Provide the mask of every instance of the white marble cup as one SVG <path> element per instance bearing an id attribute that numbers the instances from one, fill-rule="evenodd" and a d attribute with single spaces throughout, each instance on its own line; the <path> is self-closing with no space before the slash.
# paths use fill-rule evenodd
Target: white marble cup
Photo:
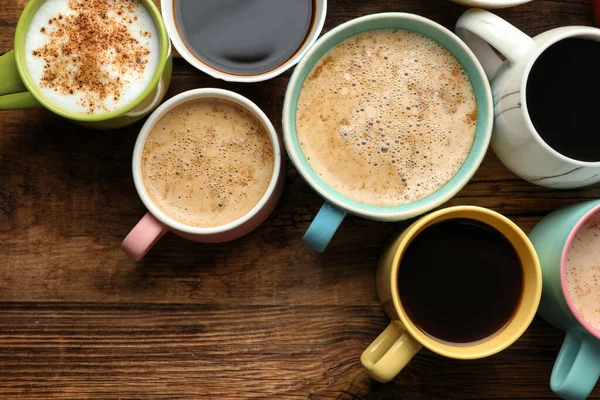
<path id="1" fill-rule="evenodd" d="M 511 7 L 519 5 L 533 1 L 531 0 L 451 0 L 457 3 L 471 7 L 477 7 L 491 9 L 495 9 Z"/>
<path id="2" fill-rule="evenodd" d="M 526 88 L 529 75 L 535 62 L 542 53 L 552 45 L 568 38 L 579 38 L 600 41 L 600 29 L 581 26 L 564 27 L 551 30 L 531 38 L 501 18 L 487 11 L 476 9 L 471 9 L 464 13 L 458 21 L 456 27 L 456 32 L 467 44 L 479 59 L 491 83 L 494 100 L 495 115 L 494 130 L 491 142 L 491 146 L 498 157 L 513 173 L 530 182 L 541 186 L 564 189 L 582 187 L 600 181 L 600 162 L 586 162 L 570 158 L 556 151 L 544 141 L 534 127 L 529 115 L 526 98 Z M 503 61 L 493 50 L 492 46 L 507 59 Z"/>

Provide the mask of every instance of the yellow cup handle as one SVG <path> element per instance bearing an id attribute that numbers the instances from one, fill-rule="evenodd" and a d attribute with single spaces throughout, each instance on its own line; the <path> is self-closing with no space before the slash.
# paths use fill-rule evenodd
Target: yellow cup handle
<path id="1" fill-rule="evenodd" d="M 361 358 L 361 362 L 363 366 L 373 378 L 380 382 L 386 383 L 392 380 L 408 363 L 421 349 L 422 345 L 407 332 L 400 321 L 392 321 L 389 325 L 362 354 Z"/>
<path id="2" fill-rule="evenodd" d="M 0 110 L 22 109 L 29 108 L 41 108 L 40 104 L 27 90 L 20 77 L 14 55 L 14 51 L 12 51 L 0 56 Z"/>

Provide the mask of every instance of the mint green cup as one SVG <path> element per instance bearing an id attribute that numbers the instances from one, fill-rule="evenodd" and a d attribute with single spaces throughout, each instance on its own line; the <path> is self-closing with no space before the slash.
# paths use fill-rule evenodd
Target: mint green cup
<path id="1" fill-rule="evenodd" d="M 324 251 L 345 217 L 349 213 L 369 219 L 383 221 L 397 221 L 409 219 L 425 213 L 445 203 L 455 195 L 465 186 L 481 164 L 489 145 L 493 122 L 493 103 L 490 87 L 484 71 L 474 54 L 455 34 L 435 22 L 416 15 L 404 13 L 380 13 L 366 16 L 349 21 L 335 28 L 320 38 L 306 54 L 293 73 L 286 92 L 283 111 L 283 132 L 286 149 L 297 170 L 316 192 L 325 199 L 325 203 L 304 236 L 304 241 L 311 247 L 320 252 Z M 469 77 L 475 92 L 478 108 L 476 137 L 468 157 L 460 170 L 446 185 L 428 197 L 407 205 L 395 206 L 378 206 L 360 203 L 341 194 L 327 185 L 310 166 L 301 149 L 296 130 L 296 114 L 298 98 L 304 82 L 312 68 L 329 50 L 342 41 L 361 32 L 385 28 L 390 29 L 405 29 L 422 34 L 436 41 L 447 49 L 459 60 Z"/>
<path id="2" fill-rule="evenodd" d="M 530 235 L 530 239 L 537 252 L 541 264 L 543 281 L 542 296 L 538 313 L 547 321 L 556 327 L 566 331 L 566 335 L 554 366 L 551 378 L 551 389 L 565 400 L 583 400 L 591 393 L 600 375 L 600 331 L 587 323 L 573 304 L 566 285 L 565 263 L 569 247 L 580 227 L 591 217 L 600 212 L 600 199 L 570 206 L 551 213 L 535 226 Z"/>
<path id="3" fill-rule="evenodd" d="M 25 42 L 31 21 L 45 0 L 30 0 L 23 11 L 17 25 L 14 42 L 14 50 L 0 56 L 0 110 L 26 109 L 33 108 L 45 108 L 62 117 L 84 126 L 97 129 L 110 129 L 119 128 L 134 123 L 147 115 L 159 105 L 166 93 L 171 80 L 172 68 L 171 46 L 166 29 L 159 11 L 152 0 L 139 0 L 148 11 L 154 20 L 159 36 L 160 50 L 158 67 L 151 81 L 142 94 L 125 106 L 112 112 L 97 114 L 76 113 L 62 108 L 45 95 L 41 91 L 28 70 L 25 58 Z"/>

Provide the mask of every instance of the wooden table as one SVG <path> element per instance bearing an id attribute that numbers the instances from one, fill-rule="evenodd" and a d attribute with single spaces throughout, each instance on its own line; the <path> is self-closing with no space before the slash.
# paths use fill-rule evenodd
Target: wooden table
<path id="1" fill-rule="evenodd" d="M 295 399 L 529 399 L 555 398 L 549 388 L 550 373 L 564 334 L 537 317 L 525 335 L 507 351 L 487 359 L 468 362 L 445 359 L 426 350 L 421 352 L 393 383 L 382 385 L 371 380 L 360 366 L 359 355 L 389 322 L 377 301 L 374 278 L 377 258 L 386 240 L 409 223 L 384 224 L 351 217 L 346 220 L 325 255 L 316 254 L 299 241 L 322 202 L 289 164 L 285 194 L 271 218 L 257 231 L 231 244 L 199 245 L 168 234 L 140 264 L 128 261 L 118 246 L 145 211 L 132 182 L 130 159 L 140 124 L 121 131 L 107 132 L 86 131 L 43 110 L 0 112 L 0 368 L 0 398 L 196 398 L 229 399 L 254 398 Z M 488 207 L 509 216 L 527 231 L 551 210 L 584 200 L 600 197 L 600 186 L 570 191 L 553 191 L 530 185 L 508 172 L 491 152 L 470 184 L 447 205 L 471 204 Z M 443 0 L 330 0 L 326 30 L 357 16 L 384 11 L 403 11 L 421 14 L 451 28 L 464 8 Z M 259 103 L 280 131 L 282 100 L 290 73 L 270 81 L 251 85 L 227 84 L 208 77 L 177 59 L 169 97 L 189 89 L 214 86 L 234 90 Z M 498 13 L 531 35 L 562 25 L 591 24 L 590 0 L 537 0 L 527 5 Z M 0 54 L 10 50 L 17 19 L 27 0 L 0 0 Z M 593 396 L 600 399 L 600 387 Z"/>

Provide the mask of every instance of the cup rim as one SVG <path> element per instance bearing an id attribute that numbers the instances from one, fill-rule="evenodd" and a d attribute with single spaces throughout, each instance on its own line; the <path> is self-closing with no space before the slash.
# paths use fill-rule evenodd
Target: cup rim
<path id="1" fill-rule="evenodd" d="M 525 4 L 533 0 L 505 0 L 501 1 L 495 0 L 451 0 L 456 3 L 461 4 L 472 7 L 495 8 L 505 8 L 512 7 L 520 5 Z"/>
<path id="2" fill-rule="evenodd" d="M 506 349 L 519 339 L 530 325 L 537 312 L 542 292 L 542 272 L 537 254 L 527 235 L 513 222 L 503 215 L 492 210 L 476 206 L 454 206 L 438 210 L 423 217 L 407 229 L 408 233 L 399 243 L 393 257 L 392 276 L 393 282 L 391 286 L 392 298 L 395 311 L 409 334 L 425 347 L 432 351 L 445 357 L 463 360 L 484 358 L 498 353 Z M 469 212 L 475 215 L 488 216 L 509 227 L 519 238 L 534 261 L 535 274 L 537 283 L 534 295 L 535 302 L 529 305 L 522 325 L 518 327 L 510 337 L 499 345 L 493 347 L 485 348 L 478 352 L 466 354 L 460 350 L 486 344 L 498 336 L 494 336 L 476 343 L 459 346 L 450 345 L 431 338 L 417 328 L 406 314 L 400 300 L 397 282 L 401 257 L 413 238 L 424 229 L 433 221 L 447 214 L 455 214 L 461 212 Z M 521 302 L 517 307 L 518 310 L 527 306 Z M 474 220 L 481 221 L 481 219 L 474 217 L 468 217 Z M 447 351 L 442 346 L 450 348 Z"/>
<path id="3" fill-rule="evenodd" d="M 146 7 L 154 22 L 159 38 L 160 51 L 156 70 L 151 80 L 141 94 L 131 102 L 116 110 L 107 113 L 89 114 L 70 111 L 59 106 L 43 94 L 32 78 L 27 67 L 25 55 L 25 43 L 28 30 L 32 19 L 39 8 L 46 0 L 31 0 L 25 7 L 18 21 L 14 41 L 14 51 L 18 72 L 26 88 L 39 103 L 47 109 L 58 115 L 71 120 L 83 122 L 100 122 L 123 116 L 132 111 L 146 100 L 157 87 L 161 79 L 171 52 L 170 42 L 160 12 L 152 0 L 141 0 L 141 4 Z"/>
<path id="4" fill-rule="evenodd" d="M 600 340 L 600 329 L 593 327 L 590 323 L 586 321 L 576 307 L 569 293 L 566 276 L 566 265 L 569 249 L 574 239 L 581 228 L 589 219 L 600 212 L 600 205 L 596 205 L 582 216 L 569 233 L 561 254 L 560 275 L 562 294 L 572 314 L 586 331 Z"/>
<path id="5" fill-rule="evenodd" d="M 165 225 L 177 231 L 194 235 L 212 235 L 230 231 L 244 224 L 254 217 L 262 210 L 273 195 L 277 185 L 282 166 L 282 157 L 281 148 L 275 128 L 267 116 L 255 103 L 243 96 L 228 90 L 213 88 L 205 88 L 186 91 L 175 96 L 168 100 L 153 112 L 142 127 L 136 141 L 133 153 L 132 164 L 134 183 L 139 196 L 149 212 Z M 227 224 L 215 227 L 196 227 L 179 222 L 170 217 L 165 213 L 151 200 L 143 183 L 141 161 L 143 150 L 147 139 L 154 125 L 166 114 L 176 107 L 184 103 L 201 98 L 228 100 L 243 107 L 254 115 L 266 129 L 273 147 L 274 164 L 270 182 L 264 194 L 248 213 L 237 219 Z"/>
<path id="6" fill-rule="evenodd" d="M 259 74 L 241 75 L 231 74 L 214 68 L 198 59 L 188 48 L 184 42 L 176 26 L 174 11 L 174 0 L 161 0 L 161 9 L 165 26 L 168 33 L 174 46 L 182 57 L 190 64 L 197 69 L 215 78 L 229 82 L 252 83 L 264 81 L 271 79 L 283 73 L 298 63 L 312 46 L 318 38 L 324 26 L 327 13 L 327 0 L 316 0 L 320 6 L 320 11 L 315 16 L 315 20 L 303 43 L 296 51 L 293 56 L 277 67 L 269 71 Z"/>
<path id="7" fill-rule="evenodd" d="M 563 40 L 574 37 L 586 35 L 594 35 L 598 37 L 598 41 L 600 41 L 600 29 L 594 27 L 582 26 L 571 26 L 553 29 L 558 34 L 542 45 L 536 45 L 536 51 L 530 58 L 526 64 L 520 86 L 520 92 L 521 110 L 527 128 L 532 134 L 532 136 L 537 143 L 557 158 L 566 163 L 579 167 L 600 167 L 600 161 L 582 161 L 565 156 L 550 146 L 541 136 L 533 124 L 528 110 L 527 97 L 527 85 L 532 68 L 542 54 L 551 46 Z"/>
<path id="8" fill-rule="evenodd" d="M 314 190 L 327 201 L 353 214 L 374 220 L 395 221 L 412 218 L 423 214 L 445 203 L 456 195 L 470 180 L 478 169 L 486 154 L 490 143 L 493 124 L 493 103 L 491 89 L 483 68 L 470 48 L 455 34 L 443 26 L 427 18 L 415 14 L 398 12 L 386 12 L 367 15 L 353 19 L 341 24 L 324 34 L 308 51 L 295 69 L 288 84 L 284 100 L 283 111 L 283 135 L 287 153 L 298 171 Z M 344 31 L 358 25 L 362 25 L 372 21 L 385 20 L 389 18 L 413 21 L 429 26 L 445 35 L 464 52 L 472 62 L 483 85 L 486 119 L 478 122 L 482 126 L 486 127 L 485 131 L 475 136 L 475 140 L 480 136 L 481 144 L 479 153 L 474 155 L 470 153 L 465 162 L 454 177 L 443 187 L 426 198 L 401 206 L 383 207 L 360 204 L 344 196 L 339 200 L 327 191 L 336 191 L 324 182 L 320 182 L 305 170 L 302 162 L 305 158 L 300 148 L 293 143 L 298 137 L 288 125 L 297 123 L 290 119 L 297 105 L 292 103 L 292 94 L 296 87 L 303 83 L 301 75 L 303 70 L 306 69 L 312 55 L 326 47 L 327 41 Z M 460 180 L 453 183 L 452 188 L 438 198 L 430 199 L 442 191 L 459 175 L 467 163 L 469 160 L 470 170 L 465 170 Z M 407 208 L 398 212 L 397 208 Z M 374 208 L 368 211 L 364 208 Z"/>

